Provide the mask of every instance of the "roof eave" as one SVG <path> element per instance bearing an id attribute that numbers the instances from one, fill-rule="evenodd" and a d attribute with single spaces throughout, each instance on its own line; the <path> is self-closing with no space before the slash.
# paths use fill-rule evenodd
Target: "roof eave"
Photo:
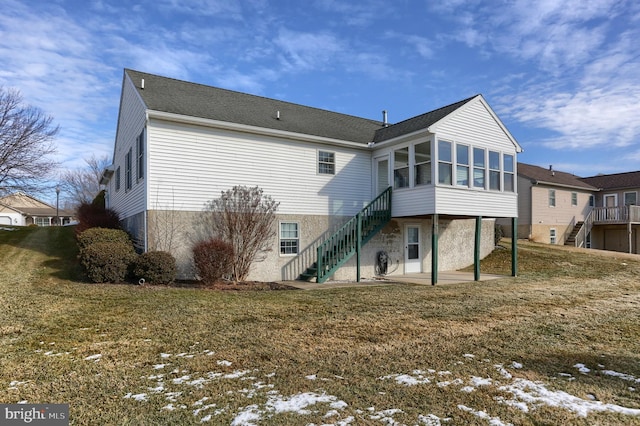
<path id="1" fill-rule="evenodd" d="M 294 132 L 290 132 L 274 129 L 209 119 L 178 114 L 154 110 L 147 110 L 147 117 L 163 120 L 188 124 L 194 124 L 209 127 L 235 131 L 276 137 L 299 141 L 313 142 L 347 147 L 361 149 L 365 150 L 369 148 L 366 143 L 336 139 Z"/>
<path id="2" fill-rule="evenodd" d="M 566 184 L 557 183 L 555 182 L 545 181 L 529 178 L 533 185 L 543 185 L 561 187 L 566 188 L 577 189 L 585 191 L 600 191 L 600 189 L 595 187 L 589 188 L 578 186 Z"/>

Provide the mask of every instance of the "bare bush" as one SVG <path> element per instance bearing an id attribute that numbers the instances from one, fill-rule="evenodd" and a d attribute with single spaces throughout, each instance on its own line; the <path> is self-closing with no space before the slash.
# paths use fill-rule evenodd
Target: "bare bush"
<path id="1" fill-rule="evenodd" d="M 264 260 L 267 252 L 271 251 L 271 243 L 276 234 L 275 224 L 276 218 L 276 212 L 279 205 L 271 196 L 264 194 L 262 189 L 258 187 L 235 186 L 231 189 L 222 192 L 220 198 L 210 201 L 205 208 L 204 226 L 209 230 L 212 237 L 220 239 L 230 244 L 233 248 L 233 255 L 231 273 L 231 279 L 236 282 L 245 280 L 248 275 L 253 262 Z"/>

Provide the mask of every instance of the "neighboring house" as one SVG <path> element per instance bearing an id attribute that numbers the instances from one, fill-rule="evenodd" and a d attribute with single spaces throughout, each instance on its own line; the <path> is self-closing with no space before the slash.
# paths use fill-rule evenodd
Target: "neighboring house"
<path id="1" fill-rule="evenodd" d="M 523 163 L 518 163 L 518 237 L 548 244 L 559 244 L 624 252 L 638 253 L 640 238 L 638 231 L 640 224 L 640 207 L 636 206 L 640 189 L 640 172 L 635 172 L 605 175 L 583 178 L 564 172 Z M 511 237 L 510 229 L 506 229 L 505 235 Z"/>
<path id="2" fill-rule="evenodd" d="M 594 209 L 589 221 L 592 225 L 590 243 L 593 248 L 640 254 L 640 209 L 639 202 L 640 182 L 640 171 L 623 173 L 600 175 L 581 179 L 586 183 L 596 188 Z"/>
<path id="3" fill-rule="evenodd" d="M 206 203 L 236 185 L 259 186 L 279 203 L 276 241 L 262 263 L 255 263 L 249 278 L 257 280 L 278 280 L 317 276 L 321 282 L 328 278 L 345 279 L 431 271 L 435 284 L 438 268 L 445 270 L 466 267 L 492 251 L 495 219 L 517 217 L 516 155 L 521 148 L 480 94 L 396 124 L 361 118 L 295 104 L 172 79 L 126 69 L 124 75 L 112 165 L 103 174 L 108 206 L 120 212 L 125 228 L 135 236 L 143 250 L 164 249 L 176 255 L 181 277 L 194 277 L 190 250 L 195 239 L 194 228 Z"/>
<path id="4" fill-rule="evenodd" d="M 73 214 L 65 210 L 59 209 L 22 192 L 19 192 L 0 198 L 0 225 L 5 225 L 26 226 L 30 225 L 45 226 L 51 226 L 67 224 L 72 220 Z"/>

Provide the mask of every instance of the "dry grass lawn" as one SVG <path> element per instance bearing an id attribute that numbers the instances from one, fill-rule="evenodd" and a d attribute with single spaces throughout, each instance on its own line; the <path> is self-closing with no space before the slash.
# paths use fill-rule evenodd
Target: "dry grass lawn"
<path id="1" fill-rule="evenodd" d="M 602 255 L 522 243 L 519 252 L 520 277 L 484 282 L 431 287 L 404 284 L 311 291 L 298 290 L 226 292 L 198 289 L 84 283 L 76 262 L 72 230 L 68 228 L 0 230 L 0 403 L 70 403 L 71 425 L 257 424 L 280 425 L 445 425 L 478 424 L 549 425 L 640 424 L 640 260 L 622 255 Z M 498 249 L 482 263 L 482 272 L 509 274 L 510 251 Z"/>

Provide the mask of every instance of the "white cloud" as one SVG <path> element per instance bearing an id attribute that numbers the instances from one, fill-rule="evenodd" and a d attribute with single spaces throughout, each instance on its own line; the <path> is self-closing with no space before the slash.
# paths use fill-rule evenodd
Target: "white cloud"
<path id="1" fill-rule="evenodd" d="M 295 70 L 300 71 L 321 68 L 330 63 L 333 58 L 345 49 L 342 44 L 335 36 L 326 33 L 322 34 L 297 32 L 292 31 L 285 29 L 281 29 L 274 42 L 280 49 L 280 57 L 286 70 Z"/>

